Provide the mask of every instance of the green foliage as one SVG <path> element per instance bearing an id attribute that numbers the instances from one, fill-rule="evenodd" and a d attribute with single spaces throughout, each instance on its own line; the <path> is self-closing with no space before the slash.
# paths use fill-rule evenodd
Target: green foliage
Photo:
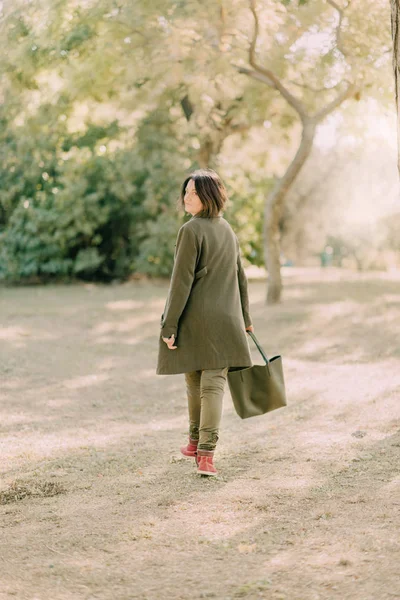
<path id="1" fill-rule="evenodd" d="M 87 23 L 78 23 L 76 27 L 69 32 L 61 43 L 61 45 L 66 51 L 70 51 L 78 47 L 92 37 L 94 33 Z"/>
<path id="2" fill-rule="evenodd" d="M 187 158 L 180 150 L 179 127 L 164 108 L 148 114 L 137 129 L 136 144 L 110 153 L 107 149 L 111 142 L 115 143 L 123 130 L 116 121 L 102 125 L 86 124 L 82 134 L 69 135 L 59 110 L 44 106 L 15 131 L 4 117 L 4 160 L 0 166 L 2 223 L 0 242 L 0 278 L 14 282 L 24 279 L 74 278 L 107 280 L 126 277 L 135 269 L 151 275 L 168 275 L 173 261 L 173 240 L 181 221 L 175 205 Z"/>
<path id="3" fill-rule="evenodd" d="M 48 192 L 52 188 L 59 169 L 57 154 L 57 148 L 60 140 L 66 131 L 64 122 L 58 120 L 60 109 L 45 103 L 39 107 L 35 117 L 27 116 L 20 125 L 15 125 L 16 115 L 9 104 L 3 105 L 0 114 L 1 127 L 0 132 L 0 230 L 7 224 L 14 210 L 20 203 L 21 199 L 32 198 L 40 191 Z"/>
<path id="4" fill-rule="evenodd" d="M 0 276 L 13 281 L 26 277 L 70 276 L 74 274 L 86 279 L 94 277 L 106 280 L 116 277 L 122 277 L 129 273 L 131 254 L 134 248 L 129 236 L 132 207 L 116 186 L 116 165 L 107 158 L 94 156 L 81 163 L 71 160 L 52 180 L 53 188 L 39 191 L 31 198 L 22 197 L 11 217 L 1 239 Z"/>
<path id="5" fill-rule="evenodd" d="M 298 118 L 275 90 L 239 72 L 239 67 L 248 67 L 248 47 L 254 24 L 247 4 L 236 0 L 221 7 L 212 0 L 196 3 L 139 0 L 135 3 L 94 0 L 81 4 L 68 0 L 24 2 L 16 0 L 12 7 L 5 5 L 0 27 L 3 60 L 0 66 L 2 101 L 0 108 L 0 279 L 16 281 L 79 277 L 106 281 L 127 277 L 136 270 L 154 277 L 170 275 L 177 229 L 188 216 L 177 210 L 176 202 L 184 176 L 197 165 L 215 166 L 227 185 L 231 201 L 225 215 L 238 233 L 244 255 L 253 264 L 264 265 L 262 232 L 265 198 L 276 176 L 281 174 L 298 141 Z M 338 14 L 323 1 L 285 0 L 267 5 L 259 2 L 260 34 L 257 46 L 257 61 L 273 71 L 312 113 L 334 97 L 334 91 L 313 92 L 314 88 L 332 88 L 344 74 L 343 57 L 334 46 L 334 29 Z M 365 84 L 361 93 L 388 102 L 387 65 L 391 62 L 384 49 L 389 36 L 378 17 L 385 0 L 367 0 L 368 10 L 350 6 L 341 40 L 356 63 L 359 81 Z"/>
<path id="6" fill-rule="evenodd" d="M 135 262 L 135 270 L 154 276 L 164 276 L 169 277 L 174 256 L 174 246 L 171 242 L 176 236 L 178 225 L 175 215 L 164 212 L 154 220 L 147 222 L 143 229 L 143 241 L 140 247 L 140 252 Z"/>
<path id="7" fill-rule="evenodd" d="M 264 179 L 261 172 L 258 177 L 244 168 L 230 175 L 224 177 L 228 190 L 230 201 L 230 205 L 225 214 L 226 219 L 230 222 L 234 230 L 238 232 L 238 237 L 241 247 L 242 253 L 249 263 L 258 266 L 264 266 L 263 233 L 263 214 L 265 197 L 272 185 L 272 181 Z"/>
<path id="8" fill-rule="evenodd" d="M 180 127 L 180 120 L 171 119 L 169 111 L 160 109 L 152 112 L 143 120 L 137 132 L 137 143 L 136 150 L 141 159 L 142 165 L 137 183 L 137 192 L 139 200 L 148 217 L 138 224 L 137 230 L 140 248 L 133 265 L 134 270 L 154 276 L 168 276 L 171 271 L 174 253 L 174 245 L 173 241 L 179 227 L 182 223 L 182 218 L 177 209 L 177 203 L 181 185 L 187 165 L 188 157 L 182 150 L 182 143 Z"/>
<path id="9" fill-rule="evenodd" d="M 117 120 L 106 126 L 99 125 L 89 122 L 86 125 L 86 131 L 82 134 L 77 134 L 66 137 L 63 141 L 62 149 L 67 152 L 74 146 L 81 148 L 88 147 L 93 151 L 98 142 L 107 138 L 114 138 L 119 134 L 120 130 Z"/>

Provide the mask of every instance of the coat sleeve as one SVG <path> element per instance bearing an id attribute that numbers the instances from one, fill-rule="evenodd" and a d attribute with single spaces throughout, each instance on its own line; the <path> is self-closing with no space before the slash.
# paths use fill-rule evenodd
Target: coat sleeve
<path id="1" fill-rule="evenodd" d="M 243 315 L 246 328 L 252 325 L 252 320 L 250 314 L 249 306 L 248 287 L 248 283 L 246 275 L 242 265 L 241 256 L 241 252 L 238 239 L 236 237 L 237 241 L 237 263 L 238 279 L 240 294 Z"/>
<path id="2" fill-rule="evenodd" d="M 199 244 L 195 232 L 189 227 L 183 225 L 178 232 L 174 258 L 174 263 L 169 290 L 165 306 L 164 312 L 161 318 L 161 336 L 169 338 L 173 333 L 177 339 L 178 326 L 181 315 L 185 307 L 193 284 L 196 266 L 199 253 Z"/>

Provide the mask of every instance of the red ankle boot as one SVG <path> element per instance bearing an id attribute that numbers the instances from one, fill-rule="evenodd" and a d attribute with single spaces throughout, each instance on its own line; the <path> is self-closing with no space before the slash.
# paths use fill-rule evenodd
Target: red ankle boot
<path id="1" fill-rule="evenodd" d="M 179 449 L 183 455 L 187 457 L 196 457 L 197 448 L 198 442 L 198 440 L 194 440 L 189 437 L 189 442 L 187 446 L 183 446 Z"/>
<path id="2" fill-rule="evenodd" d="M 203 475 L 213 476 L 217 475 L 217 471 L 213 464 L 213 460 L 214 452 L 212 451 L 197 449 L 197 456 L 196 461 L 198 468 L 196 473 Z"/>

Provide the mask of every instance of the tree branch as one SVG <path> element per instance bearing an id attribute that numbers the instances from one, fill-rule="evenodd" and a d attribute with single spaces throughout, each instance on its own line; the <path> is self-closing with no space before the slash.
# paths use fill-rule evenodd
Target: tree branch
<path id="1" fill-rule="evenodd" d="M 400 8 L 397 0 L 391 0 L 391 34 L 393 47 L 392 66 L 394 75 L 395 93 L 395 98 L 397 117 L 397 143 L 398 147 L 397 152 L 398 152 L 397 161 L 398 171 L 400 175 Z"/>
<path id="2" fill-rule="evenodd" d="M 341 53 L 345 58 L 349 58 L 350 56 L 346 49 L 344 48 L 342 38 L 342 23 L 344 16 L 344 10 L 337 4 L 335 0 L 327 0 L 327 3 L 333 7 L 337 11 L 339 15 L 338 23 L 337 23 L 335 36 L 336 38 L 336 46 Z M 350 6 L 351 0 L 348 0 L 346 7 L 347 9 Z"/>
<path id="3" fill-rule="evenodd" d="M 241 133 L 249 131 L 251 128 L 253 126 L 247 123 L 237 123 L 239 124 L 235 124 L 230 127 L 230 131 L 233 133 Z"/>
<path id="4" fill-rule="evenodd" d="M 326 116 L 332 112 L 357 90 L 356 85 L 349 81 L 347 88 L 340 93 L 329 103 L 323 108 L 315 113 L 313 118 L 319 121 L 323 120 Z M 341 34 L 342 34 L 342 23 L 344 16 L 344 10 L 337 4 L 335 0 L 327 0 L 327 3 L 333 7 L 339 13 L 339 19 L 336 28 L 336 46 L 343 56 L 348 60 L 350 57 L 348 53 L 343 46 Z M 346 8 L 350 7 L 351 0 L 347 0 Z"/>
<path id="5" fill-rule="evenodd" d="M 280 93 L 295 110 L 303 121 L 308 117 L 304 106 L 301 101 L 294 96 L 282 83 L 278 77 L 269 69 L 267 69 L 258 64 L 256 57 L 256 48 L 259 32 L 259 24 L 258 15 L 256 9 L 256 0 L 250 0 L 250 9 L 253 15 L 254 21 L 254 29 L 252 38 L 249 49 L 249 63 L 253 68 L 254 71 L 247 70 L 247 74 L 251 76 L 255 79 L 259 79 L 271 87 L 279 91 Z M 246 72 L 242 70 L 241 73 Z"/>
<path id="6" fill-rule="evenodd" d="M 341 85 L 342 81 L 335 85 L 330 87 L 315 88 L 306 84 L 304 84 L 294 81 L 290 81 L 291 84 L 302 88 L 315 93 L 321 93 L 334 90 L 338 88 Z"/>
<path id="7" fill-rule="evenodd" d="M 304 125 L 308 122 L 318 123 L 333 111 L 357 90 L 356 85 L 349 81 L 346 89 L 341 92 L 330 102 L 312 116 L 309 116 L 303 103 L 290 93 L 289 91 L 272 71 L 261 66 L 257 63 L 256 56 L 256 46 L 259 33 L 259 24 L 258 15 L 256 9 L 256 0 L 250 0 L 250 9 L 253 15 L 255 24 L 254 31 L 249 50 L 249 62 L 252 69 L 242 66 L 237 66 L 238 71 L 266 84 L 270 87 L 277 90 L 298 113 Z M 341 37 L 341 28 L 344 12 L 334 0 L 326 0 L 330 5 L 338 11 L 339 15 L 339 20 L 336 29 L 336 44 L 343 56 L 347 57 L 347 53 L 343 47 Z M 336 89 L 340 84 L 331 88 L 325 88 L 312 91 L 328 91 L 328 89 Z M 350 5 L 350 0 L 348 0 L 346 7 Z"/>
<path id="8" fill-rule="evenodd" d="M 348 83 L 348 87 L 342 92 L 337 95 L 336 98 L 329 103 L 319 111 L 314 114 L 313 118 L 318 122 L 322 121 L 326 116 L 332 112 L 339 106 L 348 98 L 355 93 L 357 89 L 356 85 L 352 83 Z"/>
<path id="9" fill-rule="evenodd" d="M 270 78 L 263 74 L 254 70 L 252 70 L 242 66 L 236 66 L 237 69 L 239 73 L 248 75 L 254 79 L 261 81 L 274 89 L 277 89 L 274 83 Z"/>

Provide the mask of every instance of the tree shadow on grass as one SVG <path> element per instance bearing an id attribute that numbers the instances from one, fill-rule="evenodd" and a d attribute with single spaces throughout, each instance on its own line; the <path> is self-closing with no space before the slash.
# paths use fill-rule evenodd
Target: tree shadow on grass
<path id="1" fill-rule="evenodd" d="M 277 441 L 277 436 L 265 443 L 265 434 L 277 427 L 285 437 L 284 425 L 294 414 L 278 412 L 265 428 L 253 437 L 249 446 L 238 447 L 233 434 L 229 450 L 221 453 L 218 465 L 223 475 L 216 480 L 204 480 L 196 475 L 193 461 L 179 458 L 176 430 L 180 425 L 166 422 L 166 426 L 135 437 L 127 433 L 99 443 L 89 442 L 86 449 L 69 450 L 49 461 L 43 461 L 34 468 L 37 479 L 47 480 L 50 475 L 60 471 L 67 495 L 53 500 L 65 520 L 73 517 L 80 539 L 80 544 L 72 531 L 64 531 L 53 545 L 66 556 L 77 549 L 84 551 L 89 539 L 92 550 L 97 547 L 94 535 L 101 535 L 99 542 L 102 550 L 115 555 L 118 562 L 112 569 L 104 567 L 108 586 L 123 573 L 132 584 L 139 575 L 126 567 L 123 557 L 133 552 L 151 552 L 152 560 L 141 564 L 140 577 L 156 596 L 170 584 L 170 580 L 154 579 L 155 565 L 159 559 L 165 565 L 174 564 L 189 542 L 191 559 L 185 562 L 186 568 L 175 575 L 174 585 L 192 586 L 197 577 L 194 565 L 206 552 L 226 563 L 242 565 L 240 569 L 229 570 L 229 577 L 220 579 L 214 586 L 222 594 L 244 594 L 244 585 L 249 593 L 266 574 L 275 582 L 277 564 L 289 574 L 296 573 L 301 585 L 306 585 L 304 574 L 297 569 L 299 553 L 305 553 L 317 560 L 319 550 L 310 549 L 309 544 L 326 540 L 325 525 L 335 527 L 349 535 L 339 516 L 350 507 L 357 523 L 357 500 L 343 492 L 354 491 L 361 503 L 368 476 L 372 474 L 373 490 L 367 493 L 377 493 L 376 486 L 390 484 L 396 474 L 394 453 L 400 442 L 398 435 L 370 445 L 365 438 L 361 441 L 360 460 L 325 476 L 327 456 L 316 456 L 307 470 L 303 464 L 301 478 L 289 468 L 296 451 L 295 447 L 286 446 L 286 456 L 269 451 Z M 83 577 L 70 559 L 66 559 L 66 571 L 75 582 Z M 387 469 L 382 477 L 382 468 L 370 458 L 380 457 L 382 448 Z M 33 516 L 42 502 L 38 497 L 21 501 L 32 505 Z M 323 403 L 318 406 L 316 397 L 311 402 L 314 416 L 323 412 Z M 98 570 L 103 563 L 102 554 L 92 558 Z M 209 589 L 199 576 L 197 590 Z M 260 458 L 260 448 L 264 443 L 266 454 Z M 168 553 L 164 550 L 169 543 L 171 548 Z"/>
<path id="2" fill-rule="evenodd" d="M 285 291 L 287 299 L 283 304 L 267 307 L 261 301 L 253 304 L 253 319 L 255 323 L 257 337 L 270 353 L 279 353 L 294 358 L 320 362 L 337 362 L 341 363 L 370 362 L 400 358 L 400 346 L 397 333 L 400 329 L 400 290 L 398 282 L 370 278 L 366 281 L 312 282 L 289 282 Z"/>
<path id="3" fill-rule="evenodd" d="M 353 531 L 360 532 L 357 498 L 376 504 L 393 486 L 398 455 L 397 437 L 370 443 L 367 438 L 349 438 L 352 444 L 360 444 L 360 460 L 343 467 L 343 457 L 329 450 L 359 427 L 359 422 L 373 422 L 380 418 L 379 405 L 365 397 L 370 386 L 380 404 L 382 396 L 395 405 L 396 378 L 391 375 L 389 361 L 398 357 L 395 334 L 399 316 L 398 283 L 374 280 L 366 282 L 286 282 L 284 305 L 266 308 L 259 298 L 262 289 L 257 283 L 250 286 L 256 335 L 269 354 L 283 354 L 291 405 L 268 420 L 245 424 L 228 412 L 217 460 L 221 475 L 217 480 L 204 480 L 196 474 L 193 462 L 179 457 L 179 445 L 185 441 L 187 407 L 183 377 L 155 376 L 161 310 L 165 299 L 165 288 L 126 286 L 85 290 L 42 290 L 25 316 L 23 306 L 13 305 L 12 325 L 53 333 L 58 337 L 24 336 L 23 348 L 6 343 L 2 368 L 9 385 L 3 410 L 10 418 L 11 446 L 26 441 L 6 480 L 21 477 L 41 482 L 62 481 L 67 493 L 53 498 L 31 498 L 21 501 L 28 522 L 26 552 L 28 559 L 35 536 L 46 524 L 42 506 L 54 507 L 64 518 L 59 551 L 67 553 L 108 550 L 107 560 L 115 554 L 112 570 L 102 559 L 103 554 L 93 555 L 92 563 L 105 590 L 125 575 L 130 585 L 137 575 L 131 568 L 131 551 L 138 557 L 142 551 L 173 567 L 190 549 L 189 569 L 179 571 L 174 586 L 199 584 L 198 590 L 208 590 L 197 569 L 205 549 L 222 560 L 221 565 L 232 562 L 238 569 L 229 570 L 229 579 L 219 578 L 221 597 L 253 591 L 254 583 L 271 568 L 274 559 L 303 582 L 306 578 L 295 564 L 300 553 L 318 556 L 306 543 L 324 541 L 335 535 L 334 526 L 346 537 L 350 528 L 339 515 L 351 512 Z M 160 596 L 168 582 L 155 578 L 155 564 L 144 564 L 140 575 Z M 75 581 L 87 582 L 74 555 L 66 572 Z M 362 387 L 358 408 L 352 405 L 353 389 Z M 324 430 L 322 424 L 330 405 L 333 411 Z M 43 445 L 36 454 L 35 443 L 41 439 Z M 48 520 L 48 536 L 56 535 Z M 296 428 L 302 431 L 295 446 Z M 255 347 L 252 356 L 262 359 Z M 204 520 L 205 505 L 210 519 Z M 349 363 L 358 362 L 355 372 Z"/>

